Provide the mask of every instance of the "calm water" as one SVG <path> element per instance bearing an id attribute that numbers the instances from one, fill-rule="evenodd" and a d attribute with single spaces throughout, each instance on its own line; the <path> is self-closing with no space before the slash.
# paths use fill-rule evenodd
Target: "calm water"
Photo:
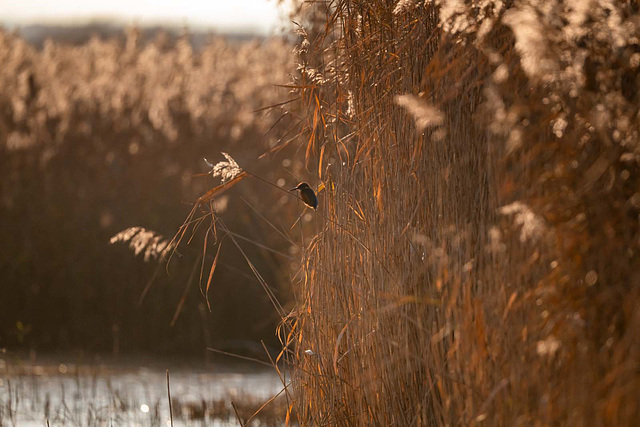
<path id="1" fill-rule="evenodd" d="M 65 425 L 74 426 L 157 426 L 170 424 L 166 379 L 166 367 L 159 364 L 135 364 L 81 366 L 66 363 L 28 364 L 0 359 L 0 426 L 45 426 L 48 418 L 51 426 Z M 265 401 L 283 389 L 282 383 L 273 370 L 241 365 L 215 366 L 211 368 L 181 368 L 174 365 L 170 367 L 171 394 L 174 405 L 174 425 L 237 425 L 231 406 L 231 400 L 238 406 L 243 404 L 257 408 Z"/>

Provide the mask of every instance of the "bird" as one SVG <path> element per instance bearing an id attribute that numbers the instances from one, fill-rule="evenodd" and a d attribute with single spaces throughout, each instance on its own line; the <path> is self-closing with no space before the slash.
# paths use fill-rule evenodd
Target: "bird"
<path id="1" fill-rule="evenodd" d="M 316 211 L 318 205 L 318 201 L 315 192 L 311 188 L 306 182 L 300 182 L 296 187 L 289 190 L 292 191 L 299 190 L 300 194 L 300 197 L 305 204 Z"/>

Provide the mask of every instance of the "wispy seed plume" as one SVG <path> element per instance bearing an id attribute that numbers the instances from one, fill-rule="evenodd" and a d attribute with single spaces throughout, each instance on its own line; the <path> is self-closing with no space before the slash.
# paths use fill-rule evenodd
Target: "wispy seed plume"
<path id="1" fill-rule="evenodd" d="M 214 165 L 205 160 L 212 168 L 211 173 L 213 177 L 220 177 L 223 184 L 227 183 L 237 177 L 242 171 L 242 169 L 237 163 L 228 153 L 222 152 L 227 161 L 222 161 Z"/>
<path id="2" fill-rule="evenodd" d="M 144 252 L 144 261 L 147 262 L 151 259 L 162 259 L 166 257 L 174 245 L 162 235 L 154 231 L 146 229 L 142 227 L 131 227 L 119 232 L 110 239 L 110 244 L 114 244 L 120 242 L 129 243 L 129 248 L 133 250 L 136 256 Z"/>
<path id="3" fill-rule="evenodd" d="M 394 101 L 395 103 L 406 110 L 415 119 L 417 130 L 422 131 L 429 127 L 439 126 L 443 123 L 444 117 L 442 113 L 437 108 L 421 99 L 420 97 L 408 94 L 394 96 Z"/>

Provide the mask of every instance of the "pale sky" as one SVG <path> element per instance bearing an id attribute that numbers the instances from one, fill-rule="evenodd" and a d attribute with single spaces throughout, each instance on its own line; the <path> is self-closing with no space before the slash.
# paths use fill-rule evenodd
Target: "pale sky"
<path id="1" fill-rule="evenodd" d="M 278 24 L 280 15 L 275 0 L 105 0 L 101 1 L 87 0 L 0 0 L 0 21 L 10 25 L 24 25 L 38 23 L 48 23 L 65 24 L 72 23 L 81 24 L 91 19 L 112 20 L 127 24 L 149 25 L 160 24 L 186 25 L 192 28 L 204 27 L 230 31 L 245 29 L 252 29 L 261 33 L 268 33 Z"/>

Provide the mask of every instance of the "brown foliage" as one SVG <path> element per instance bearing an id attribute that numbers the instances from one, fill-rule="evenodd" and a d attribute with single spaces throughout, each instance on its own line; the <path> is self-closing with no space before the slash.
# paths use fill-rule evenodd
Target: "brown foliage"
<path id="1" fill-rule="evenodd" d="M 318 173 L 328 184 L 320 213 L 329 220 L 304 253 L 304 275 L 298 295 L 299 309 L 288 321 L 288 342 L 295 343 L 297 410 L 303 420 L 316 425 L 465 425 L 486 421 L 493 425 L 632 425 L 640 415 L 640 344 L 640 274 L 639 112 L 640 20 L 637 2 L 527 1 L 442 1 L 430 2 L 318 2 L 307 10 L 298 87 L 308 107 L 307 154 L 319 156 Z M 438 128 L 428 127 L 436 116 Z"/>

